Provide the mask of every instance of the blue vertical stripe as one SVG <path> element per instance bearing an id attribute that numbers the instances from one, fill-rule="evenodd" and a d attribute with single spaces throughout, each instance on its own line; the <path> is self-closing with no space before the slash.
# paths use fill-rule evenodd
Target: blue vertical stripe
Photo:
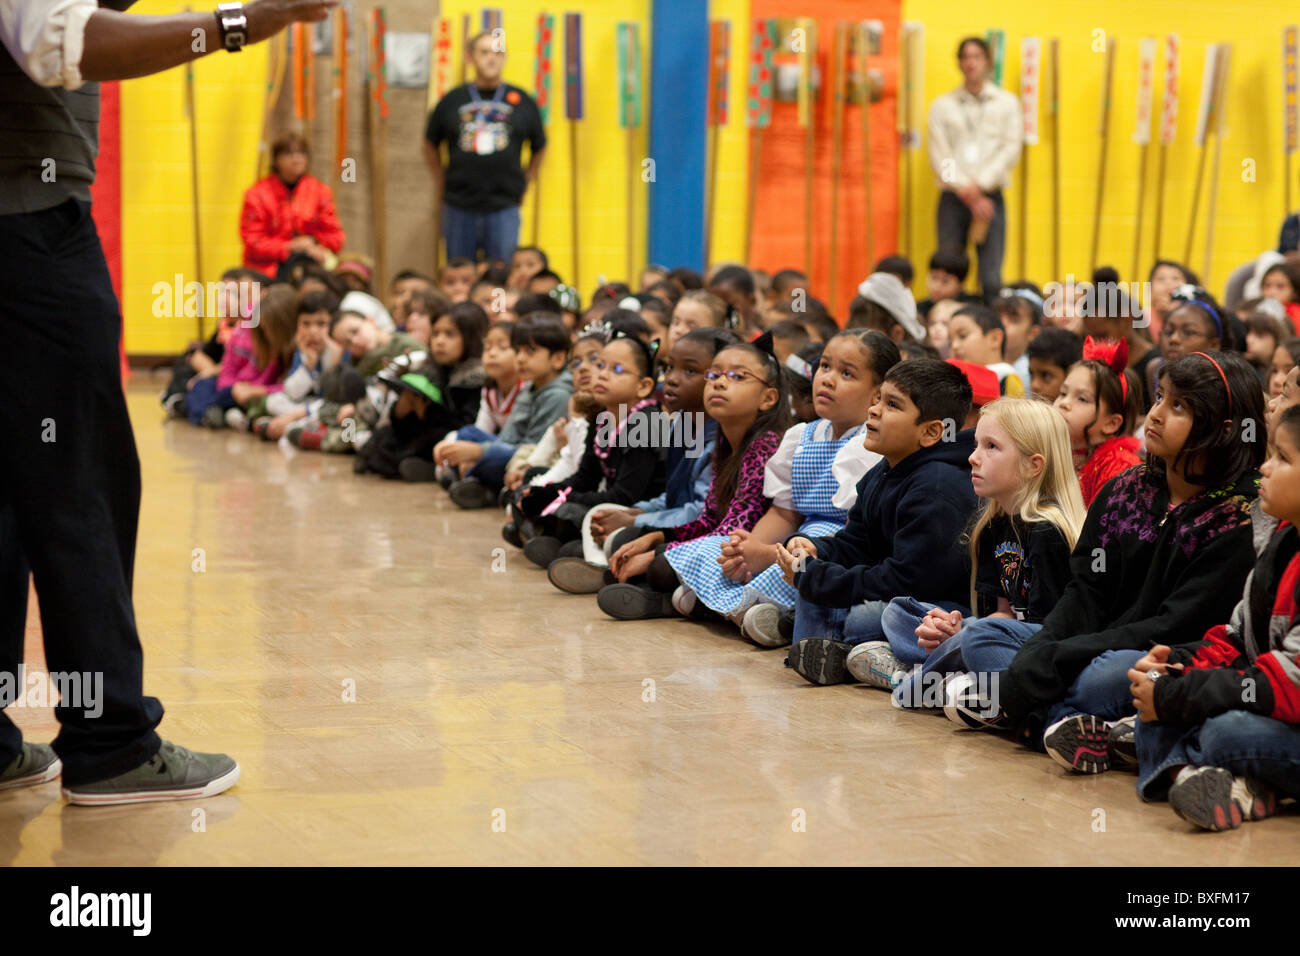
<path id="1" fill-rule="evenodd" d="M 655 162 L 655 181 L 649 185 L 649 261 L 670 267 L 685 266 L 701 270 L 705 267 L 703 246 L 709 32 L 707 0 L 653 0 L 650 87 L 650 156 Z"/>

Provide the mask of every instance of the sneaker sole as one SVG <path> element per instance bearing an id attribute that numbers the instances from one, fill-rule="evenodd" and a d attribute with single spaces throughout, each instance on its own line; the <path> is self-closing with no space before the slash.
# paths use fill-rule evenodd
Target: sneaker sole
<path id="1" fill-rule="evenodd" d="M 1202 829 L 1217 832 L 1238 828 L 1245 820 L 1258 821 L 1272 815 L 1276 810 L 1276 795 L 1271 791 L 1254 795 L 1249 816 L 1244 818 L 1237 802 L 1232 796 L 1233 775 L 1224 768 L 1221 773 L 1201 773 L 1186 782 L 1171 789 L 1169 796 L 1171 807 L 1179 817 Z"/>
<path id="2" fill-rule="evenodd" d="M 41 785 L 55 779 L 61 774 L 62 768 L 61 760 L 57 759 L 41 770 L 27 776 L 0 783 L 0 791 L 4 791 L 24 787 Z"/>
<path id="3" fill-rule="evenodd" d="M 791 668 L 811 683 L 823 686 L 844 683 L 847 672 L 845 665 L 849 647 L 841 642 L 822 639 L 805 639 L 792 645 L 789 657 Z"/>
<path id="4" fill-rule="evenodd" d="M 592 565 L 580 558 L 563 557 L 551 562 L 547 570 L 548 578 L 555 587 L 567 593 L 576 594 L 587 594 L 598 593 L 605 585 L 605 568 Z"/>
<path id="5" fill-rule="evenodd" d="M 202 798 L 217 795 L 236 785 L 240 778 L 240 768 L 237 764 L 233 769 L 201 786 L 195 787 L 105 793 L 78 791 L 62 787 L 62 796 L 70 805 L 93 806 L 110 806 Z"/>
<path id="6" fill-rule="evenodd" d="M 1109 731 L 1102 720 L 1090 715 L 1085 715 L 1069 719 L 1050 734 L 1050 738 L 1044 740 L 1045 749 L 1050 758 L 1064 768 L 1082 774 L 1094 774 L 1108 771 L 1111 766 L 1109 743 Z"/>

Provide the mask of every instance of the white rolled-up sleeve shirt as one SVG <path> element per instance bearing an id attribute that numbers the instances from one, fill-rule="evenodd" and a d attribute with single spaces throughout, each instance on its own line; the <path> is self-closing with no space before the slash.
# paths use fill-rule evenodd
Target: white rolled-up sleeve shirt
<path id="1" fill-rule="evenodd" d="M 42 86 L 76 89 L 84 84 L 80 69 L 83 52 L 86 24 L 98 8 L 97 0 L 0 0 L 0 41 L 20 68 L 36 83 Z"/>
<path id="2" fill-rule="evenodd" d="M 935 98 L 928 115 L 929 157 L 940 189 L 954 191 L 973 183 L 986 193 L 1007 188 L 1010 181 L 1010 173 L 1020 156 L 1022 144 L 1022 117 L 1019 98 L 987 81 L 978 95 L 970 93 L 964 86 Z"/>

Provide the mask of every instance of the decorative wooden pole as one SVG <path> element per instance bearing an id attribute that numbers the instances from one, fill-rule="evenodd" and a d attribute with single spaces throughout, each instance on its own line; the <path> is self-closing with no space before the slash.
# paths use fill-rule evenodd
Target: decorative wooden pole
<path id="1" fill-rule="evenodd" d="M 838 310 L 839 228 L 840 189 L 839 183 L 842 166 L 844 98 L 846 79 L 845 68 L 848 56 L 849 27 L 847 23 L 837 21 L 834 26 L 832 57 L 829 70 L 829 95 L 825 100 L 831 112 L 832 139 L 831 144 L 832 157 L 831 192 L 829 211 L 830 223 L 829 301 L 832 309 Z"/>
<path id="2" fill-rule="evenodd" d="M 572 254 L 572 278 L 574 287 L 581 289 L 580 271 L 581 249 L 580 242 L 579 213 L 580 209 L 578 183 L 579 157 L 577 132 L 579 123 L 583 117 L 583 95 L 581 13 L 565 13 L 566 45 L 566 117 L 568 121 L 570 153 L 570 213 Z"/>
<path id="3" fill-rule="evenodd" d="M 1139 174 L 1137 184 L 1136 215 L 1134 242 L 1130 281 L 1138 281 L 1141 264 L 1142 228 L 1147 172 L 1152 126 L 1153 87 L 1156 49 L 1156 39 L 1150 37 L 1141 39 L 1139 44 L 1137 94 L 1134 142 L 1140 146 Z"/>
<path id="4" fill-rule="evenodd" d="M 201 224 L 201 209 L 199 187 L 197 127 L 197 116 L 195 102 L 195 86 L 193 61 L 186 63 L 185 84 L 185 113 L 187 120 L 190 150 L 191 198 L 192 223 L 195 263 L 194 280 L 203 288 L 203 266 Z M 202 303 L 196 311 L 197 336 L 199 341 L 205 340 L 204 317 L 204 307 Z M 187 5 L 186 12 L 190 12 L 191 8 Z"/>
<path id="5" fill-rule="evenodd" d="M 875 246 L 875 230 L 870 119 L 870 108 L 872 100 L 871 74 L 868 66 L 873 36 L 879 37 L 881 29 L 880 21 L 867 20 L 857 26 L 857 48 L 862 96 L 860 120 L 863 149 L 863 160 L 862 164 L 865 206 L 865 241 L 866 261 L 863 274 L 869 274 L 876 263 Z"/>
<path id="6" fill-rule="evenodd" d="M 262 178 L 269 174 L 271 165 L 270 146 L 274 111 L 279 99 L 289 58 L 288 48 L 290 31 L 285 30 L 269 41 L 267 90 L 264 105 L 264 115 L 261 138 L 259 144 L 258 177 Z"/>
<path id="7" fill-rule="evenodd" d="M 1215 142 L 1208 201 L 1204 264 L 1201 274 L 1201 281 L 1208 286 L 1213 265 L 1212 252 L 1217 210 L 1217 196 L 1219 179 L 1222 141 L 1226 126 L 1225 120 L 1226 112 L 1227 89 L 1232 48 L 1230 44 L 1221 44 L 1215 67 L 1213 133 Z"/>
<path id="8" fill-rule="evenodd" d="M 1178 85 L 1179 61 L 1179 40 L 1176 34 L 1167 34 L 1165 46 L 1165 68 L 1156 191 L 1154 254 L 1154 261 L 1162 257 L 1162 234 L 1167 155 L 1169 146 L 1173 143 L 1176 133 L 1179 94 Z"/>
<path id="9" fill-rule="evenodd" d="M 1049 40 L 1048 57 L 1051 96 L 1049 102 L 1049 113 L 1052 147 L 1051 192 L 1052 215 L 1051 220 L 1052 245 L 1051 275 L 1058 281 L 1061 275 L 1060 225 L 1061 217 L 1060 178 L 1060 127 L 1059 38 L 1053 37 Z"/>
<path id="10" fill-rule="evenodd" d="M 549 125 L 551 109 L 551 92 L 553 69 L 554 16 L 542 11 L 537 20 L 534 82 L 534 98 L 537 105 L 543 130 Z M 531 244 L 536 247 L 540 245 L 541 177 L 540 172 L 532 185 Z"/>
<path id="11" fill-rule="evenodd" d="M 815 119 L 813 107 L 812 72 L 816 55 L 816 21 L 807 17 L 797 19 L 802 32 L 802 41 L 797 52 L 799 57 L 798 122 L 804 130 L 805 150 L 804 161 L 805 183 L 804 224 L 804 270 L 809 279 L 809 284 L 813 285 L 813 226 L 815 146 Z"/>
<path id="12" fill-rule="evenodd" d="M 1283 128 L 1284 170 L 1285 183 L 1284 194 L 1285 209 L 1283 215 L 1289 215 L 1292 211 L 1292 158 L 1297 149 L 1297 27 L 1292 25 L 1284 28 L 1283 43 L 1283 94 L 1284 116 Z"/>
<path id="13" fill-rule="evenodd" d="M 1207 47 L 1203 73 L 1202 88 L 1195 138 L 1199 151 L 1192 203 L 1182 261 L 1190 266 L 1193 248 L 1194 236 L 1204 178 L 1208 149 L 1207 141 L 1213 127 L 1213 114 L 1215 107 L 1215 88 L 1220 50 L 1220 44 L 1211 44 Z"/>
<path id="14" fill-rule="evenodd" d="M 1021 276 L 1029 276 L 1029 270 L 1027 258 L 1028 240 L 1029 146 L 1037 144 L 1039 140 L 1039 107 L 1041 87 L 1041 39 L 1034 37 L 1024 37 L 1021 44 L 1020 91 L 1023 123 L 1022 136 L 1022 156 L 1019 177 L 1020 192 L 1019 215 L 1019 263 Z"/>
<path id="15" fill-rule="evenodd" d="M 1102 226 L 1101 220 L 1104 196 L 1106 159 L 1109 135 L 1109 121 L 1111 109 L 1117 41 L 1114 37 L 1107 37 L 1106 45 L 1101 107 L 1099 161 L 1095 199 L 1093 228 L 1090 261 L 1090 269 L 1095 270 L 1099 263 L 1099 249 Z"/>
<path id="16" fill-rule="evenodd" d="M 717 168 L 719 153 L 718 142 L 721 128 L 726 125 L 728 120 L 730 21 L 718 20 L 710 23 L 710 53 L 708 106 L 706 119 L 708 131 L 703 248 L 706 271 L 711 260 L 711 243 L 717 192 Z"/>
<path id="17" fill-rule="evenodd" d="M 388 278 L 387 247 L 387 125 L 388 111 L 384 41 L 386 30 L 385 8 L 381 6 L 372 9 L 369 14 L 369 59 L 367 71 L 369 155 L 371 169 L 372 203 L 376 273 L 382 283 Z"/>
<path id="18" fill-rule="evenodd" d="M 642 75 L 639 27 L 636 22 L 618 23 L 618 61 L 620 124 L 625 131 L 627 154 L 626 187 L 626 280 L 630 288 L 636 288 L 635 274 L 636 248 L 635 212 L 636 186 L 639 166 L 637 154 L 636 136 L 642 120 Z"/>
<path id="19" fill-rule="evenodd" d="M 335 9 L 333 17 L 333 57 L 332 72 L 333 86 L 332 90 L 334 134 L 334 177 L 339 177 L 346 156 L 347 128 L 347 49 L 348 29 L 347 10 L 341 6 Z"/>
<path id="20" fill-rule="evenodd" d="M 750 160 L 745 244 L 747 265 L 753 263 L 753 237 L 758 187 L 761 174 L 763 131 L 771 124 L 773 89 L 772 61 L 777 41 L 777 24 L 774 18 L 755 20 L 751 34 L 751 53 L 746 115 L 746 126 L 750 133 Z"/>

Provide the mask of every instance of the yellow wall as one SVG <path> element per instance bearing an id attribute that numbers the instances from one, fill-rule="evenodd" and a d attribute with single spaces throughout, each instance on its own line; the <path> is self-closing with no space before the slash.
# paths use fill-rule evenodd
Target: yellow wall
<path id="1" fill-rule="evenodd" d="M 618 4 L 593 0 L 560 4 L 528 0 L 503 7 L 507 54 L 505 80 L 531 92 L 534 81 L 537 16 L 545 9 L 555 17 L 550 119 L 547 128 L 548 144 L 541 176 L 539 245 L 549 254 L 553 269 L 572 282 L 574 264 L 571 234 L 570 125 L 564 116 L 564 12 L 582 13 L 584 116 L 577 129 L 580 174 L 578 180 L 581 293 L 585 301 L 601 275 L 612 281 L 626 274 L 627 176 L 635 175 L 634 210 L 635 237 L 634 270 L 645 264 L 646 184 L 641 181 L 639 163 L 647 156 L 649 103 L 650 0 L 624 0 Z M 616 24 L 627 20 L 640 23 L 643 90 L 642 126 L 634 133 L 635 170 L 629 171 L 628 133 L 618 125 Z M 453 20 L 453 64 L 459 64 L 461 55 L 461 14 L 472 14 L 471 35 L 479 29 L 482 3 L 443 2 L 440 14 Z M 533 197 L 530 190 L 521 212 L 520 242 L 529 243 L 532 237 Z"/>
<path id="2" fill-rule="evenodd" d="M 749 0 L 711 0 L 709 12 L 710 20 L 730 20 L 730 53 L 728 122 L 718 132 L 717 195 L 711 227 L 710 264 L 725 261 L 745 262 L 745 241 L 747 213 L 749 132 L 745 125 L 746 106 L 749 75 L 749 49 L 752 20 Z M 671 268 L 677 263 L 664 263 Z"/>
<path id="3" fill-rule="evenodd" d="M 123 304 L 127 353 L 177 352 L 196 336 L 196 320 L 188 317 L 154 317 L 152 286 L 159 281 L 170 282 L 179 271 L 187 282 L 195 279 L 189 127 L 185 115 L 185 67 L 134 80 L 121 85 Z M 214 281 L 225 268 L 243 263 L 238 228 L 243 192 L 254 181 L 265 94 L 267 45 L 262 44 L 234 54 L 217 53 L 194 62 L 197 112 L 199 186 L 203 281 Z M 182 8 L 175 0 L 143 0 L 132 7 L 132 14 L 171 14 Z"/>
<path id="4" fill-rule="evenodd" d="M 1102 29 L 1118 43 L 1099 259 L 1117 267 L 1126 282 L 1131 277 L 1138 188 L 1139 147 L 1132 143 L 1135 112 L 1138 41 L 1145 36 L 1157 37 L 1155 120 L 1158 131 L 1165 33 L 1176 32 L 1181 40 L 1180 93 L 1176 139 L 1168 154 L 1162 256 L 1182 259 L 1189 220 L 1198 152 L 1193 143 L 1206 45 L 1214 41 L 1233 44 L 1227 103 L 1227 126 L 1218 178 L 1217 218 L 1210 275 L 1200 276 L 1218 296 L 1231 269 L 1276 245 L 1284 209 L 1281 127 L 1281 27 L 1300 20 L 1300 8 L 1280 2 L 1207 0 L 1056 0 L 1046 3 L 1023 0 L 975 4 L 950 0 L 904 0 L 903 17 L 926 24 L 925 102 L 960 83 L 955 54 L 960 37 L 998 27 L 1007 30 L 1007 63 L 1003 85 L 1018 93 L 1020 39 L 1025 36 L 1059 36 L 1061 53 L 1061 272 L 1087 277 L 1099 154 L 1098 132 L 1104 54 L 1092 52 L 1093 30 Z M 1050 275 L 1050 148 L 1044 98 L 1039 145 L 1030 147 L 1028 276 L 1042 283 L 1055 277 Z M 914 155 L 913 214 L 918 287 L 923 293 L 924 263 L 934 248 L 936 187 L 923 147 Z M 1140 280 L 1153 260 L 1153 224 L 1158 146 L 1152 146 L 1148 168 Z M 1004 280 L 1018 278 L 1019 182 L 1014 180 L 1008 199 L 1009 230 Z M 1208 164 L 1190 265 L 1200 273 L 1204 267 L 1206 207 L 1212 168 Z M 1257 182 L 1243 182 L 1242 160 L 1255 159 Z"/>

